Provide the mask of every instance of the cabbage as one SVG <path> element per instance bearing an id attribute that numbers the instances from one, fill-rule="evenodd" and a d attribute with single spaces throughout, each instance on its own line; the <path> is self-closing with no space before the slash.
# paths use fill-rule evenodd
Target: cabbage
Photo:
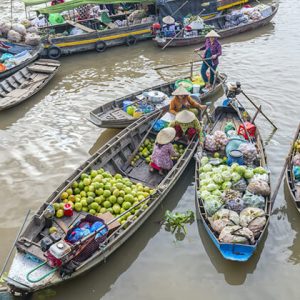
<path id="1" fill-rule="evenodd" d="M 228 165 L 221 165 L 219 168 L 222 172 L 226 171 L 230 171 L 228 170 L 230 169 Z"/>
<path id="2" fill-rule="evenodd" d="M 239 173 L 235 172 L 233 173 L 232 174 L 232 180 L 234 183 L 239 181 L 241 179 L 241 175 Z"/>
<path id="3" fill-rule="evenodd" d="M 221 208 L 223 204 L 222 203 L 220 200 L 216 199 L 212 199 L 211 201 L 208 201 L 204 203 L 204 207 L 208 215 L 211 216 Z"/>
<path id="4" fill-rule="evenodd" d="M 246 167 L 244 166 L 238 166 L 237 168 L 236 166 L 236 171 L 239 175 L 243 176 L 246 170 Z"/>
<path id="5" fill-rule="evenodd" d="M 222 176 L 224 181 L 230 181 L 231 179 L 231 173 L 228 171 L 224 171 L 223 173 L 222 171 Z"/>
<path id="6" fill-rule="evenodd" d="M 260 175 L 265 174 L 268 172 L 262 167 L 258 167 L 254 169 L 253 172 L 255 174 L 262 174 Z"/>
<path id="7" fill-rule="evenodd" d="M 210 192 L 206 191 L 204 191 L 200 193 L 201 198 L 205 201 L 211 196 Z"/>
<path id="8" fill-rule="evenodd" d="M 217 189 L 213 191 L 212 194 L 213 195 L 221 197 L 222 196 L 222 192 L 218 189 Z"/>
<path id="9" fill-rule="evenodd" d="M 213 181 L 217 184 L 221 184 L 223 181 L 222 175 L 220 174 L 215 174 L 213 177 Z"/>
<path id="10" fill-rule="evenodd" d="M 239 164 L 235 163 L 234 162 L 231 166 L 231 170 L 234 172 L 236 172 L 237 168 L 238 166 L 239 168 Z"/>
<path id="11" fill-rule="evenodd" d="M 244 178 L 247 179 L 251 179 L 254 175 L 253 170 L 249 169 L 246 169 L 245 173 L 244 174 Z"/>
<path id="12" fill-rule="evenodd" d="M 202 166 L 206 165 L 209 161 L 208 157 L 206 156 L 205 156 L 201 158 L 201 166 Z"/>
<path id="13" fill-rule="evenodd" d="M 209 164 L 204 165 L 203 168 L 203 172 L 207 172 L 212 171 L 212 165 L 208 163 Z"/>
<path id="14" fill-rule="evenodd" d="M 225 181 L 222 185 L 222 189 L 225 190 L 230 189 L 232 185 L 232 183 L 228 181 L 226 183 Z"/>
<path id="15" fill-rule="evenodd" d="M 213 183 L 211 183 L 207 185 L 207 190 L 211 192 L 217 189 L 217 185 Z"/>
<path id="16" fill-rule="evenodd" d="M 221 204 L 223 204 L 223 201 L 220 196 L 218 196 L 210 194 L 209 196 L 208 196 L 206 201 L 208 202 L 213 201 L 211 202 L 216 201 L 217 201 Z"/>
<path id="17" fill-rule="evenodd" d="M 200 185 L 201 186 L 206 186 L 211 183 L 212 183 L 212 180 L 209 178 L 208 178 L 201 180 Z"/>
<path id="18" fill-rule="evenodd" d="M 199 178 L 199 179 L 203 179 L 202 180 L 206 178 L 207 176 L 207 174 L 205 173 L 200 173 Z"/>

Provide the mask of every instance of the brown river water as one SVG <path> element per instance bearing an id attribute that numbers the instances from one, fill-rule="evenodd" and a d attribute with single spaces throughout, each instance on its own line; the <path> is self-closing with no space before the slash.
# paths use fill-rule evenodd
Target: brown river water
<path id="1" fill-rule="evenodd" d="M 162 51 L 148 41 L 132 47 L 118 47 L 101 54 L 90 52 L 61 59 L 62 65 L 58 73 L 48 86 L 29 101 L 0 114 L 0 266 L 2 266 L 27 211 L 37 209 L 56 187 L 77 167 L 118 131 L 98 129 L 87 121 L 90 111 L 101 104 L 126 94 L 185 75 L 189 68 L 153 70 L 156 66 L 196 59 L 192 47 Z M 166 209 L 179 211 L 194 210 L 193 162 L 188 168 L 163 203 L 133 237 L 102 264 L 83 276 L 61 285 L 35 294 L 30 299 L 80 300 L 117 299 L 208 299 L 277 299 L 299 299 L 298 288 L 300 273 L 300 219 L 283 184 L 279 191 L 267 233 L 256 253 L 246 264 L 224 261 L 206 234 L 200 222 L 195 222 L 187 227 L 188 233 L 184 240 L 179 241 L 159 224 Z M 222 41 L 223 49 L 220 70 L 227 73 L 230 80 L 241 80 L 244 89 L 263 109 L 279 128 L 273 135 L 270 125 L 260 115 L 258 122 L 267 145 L 266 150 L 274 188 L 298 123 L 300 85 L 299 81 L 300 73 L 300 0 L 281 0 L 279 12 L 270 25 L 256 31 Z M 9 0 L 0 0 L 1 15 L 10 16 Z M 14 13 L 22 14 L 22 5 L 14 0 Z M 245 98 L 240 98 L 245 106 L 251 108 Z"/>

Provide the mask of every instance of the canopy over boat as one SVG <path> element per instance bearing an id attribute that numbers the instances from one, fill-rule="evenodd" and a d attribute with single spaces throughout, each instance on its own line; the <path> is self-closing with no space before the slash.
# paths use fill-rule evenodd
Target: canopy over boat
<path id="1" fill-rule="evenodd" d="M 118 4 L 122 1 L 118 0 L 73 0 L 64 3 L 42 8 L 36 10 L 40 13 L 46 14 L 59 13 L 66 11 L 74 9 L 83 5 L 92 4 Z M 48 0 L 23 0 L 25 6 L 32 6 L 49 2 Z M 154 0 L 128 0 L 124 1 L 122 3 L 133 3 L 148 4 L 153 3 L 156 1 Z"/>
<path id="2" fill-rule="evenodd" d="M 159 17 L 162 18 L 168 15 L 170 15 L 178 21 L 182 21 L 185 16 L 190 15 L 198 15 L 204 9 L 202 15 L 207 15 L 215 13 L 224 9 L 230 8 L 230 7 L 248 2 L 248 0 L 230 0 L 220 1 L 192 0 L 188 1 L 185 5 L 186 0 L 157 0 L 156 3 L 159 10 Z"/>

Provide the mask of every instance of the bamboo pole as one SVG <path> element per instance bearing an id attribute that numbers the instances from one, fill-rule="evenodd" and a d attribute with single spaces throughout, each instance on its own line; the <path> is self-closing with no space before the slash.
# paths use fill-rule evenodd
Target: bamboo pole
<path id="1" fill-rule="evenodd" d="M 244 91 L 241 91 L 241 92 L 252 105 L 257 109 L 259 109 L 259 107 L 246 95 Z M 264 114 L 262 110 L 260 110 L 261 113 L 269 122 L 275 129 L 278 129 L 276 125 Z"/>
<path id="2" fill-rule="evenodd" d="M 153 69 L 155 70 L 159 70 L 163 69 L 168 68 L 179 66 L 187 65 L 193 63 L 199 63 L 202 61 L 192 61 L 194 62 L 190 61 L 186 61 L 188 62 L 181 63 L 170 65 L 159 67 Z"/>
<path id="3" fill-rule="evenodd" d="M 288 163 L 292 154 L 293 150 L 293 146 L 299 135 L 300 127 L 300 122 L 299 124 L 295 134 L 294 138 L 287 157 L 285 161 L 284 165 L 281 172 L 275 189 L 272 195 L 270 200 L 271 202 L 271 209 L 272 209 L 276 198 L 280 187 L 281 185 L 282 180 Z"/>

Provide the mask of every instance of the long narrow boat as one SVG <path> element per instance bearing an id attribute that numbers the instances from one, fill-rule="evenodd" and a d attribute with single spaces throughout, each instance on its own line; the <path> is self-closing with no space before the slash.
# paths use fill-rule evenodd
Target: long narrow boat
<path id="1" fill-rule="evenodd" d="M 17 251 L 14 258 L 8 275 L 7 282 L 12 292 L 28 293 L 52 286 L 82 274 L 99 264 L 126 241 L 147 219 L 159 205 L 177 181 L 191 159 L 198 144 L 197 136 L 188 143 L 181 143 L 180 149 L 185 149 L 173 168 L 163 177 L 157 172 L 151 173 L 147 162 L 143 159 L 135 160 L 135 167 L 131 164 L 128 158 L 142 143 L 146 144 L 154 140 L 157 133 L 152 130 L 152 122 L 156 120 L 163 114 L 158 111 L 151 115 L 146 115 L 127 127 L 107 143 L 83 164 L 67 179 L 61 184 L 35 214 L 16 244 Z M 70 189 L 76 193 L 75 186 L 82 190 L 79 195 L 82 196 L 86 184 L 91 182 L 90 177 L 94 179 L 93 186 L 104 184 L 103 189 L 98 187 L 95 192 L 105 197 L 111 194 L 111 190 L 115 191 L 115 185 L 119 188 L 119 196 L 124 188 L 122 201 L 131 201 L 126 199 L 128 186 L 134 189 L 142 187 L 142 195 L 137 192 L 138 202 L 134 202 L 130 208 L 122 203 L 123 212 L 107 223 L 109 231 L 105 241 L 96 248 L 89 256 L 79 260 L 70 255 L 71 260 L 67 260 L 59 267 L 55 268 L 48 265 L 49 259 L 41 249 L 46 245 L 42 240 L 49 234 L 47 226 L 48 220 L 47 213 L 51 207 L 60 206 L 67 195 L 74 201 L 74 195 L 71 195 Z M 74 210 L 73 216 L 58 218 L 56 212 L 52 225 L 57 224 L 56 232 L 63 236 L 77 220 L 95 212 L 90 210 L 86 212 L 82 210 L 78 212 Z M 107 211 L 112 212 L 110 208 L 104 213 L 103 206 L 108 206 L 107 203 L 99 201 L 102 206 L 99 217 L 100 219 Z M 114 186 L 107 186 L 109 178 L 114 178 Z M 132 190 L 128 196 L 131 200 L 133 196 Z M 110 198 L 104 198 L 111 201 L 116 199 Z M 114 229 L 109 228 L 115 223 Z M 75 201 L 79 194 L 75 194 Z M 136 209 L 130 214 L 132 208 Z M 120 187 L 116 185 L 122 183 Z"/>
<path id="2" fill-rule="evenodd" d="M 28 99 L 39 91 L 51 80 L 58 70 L 60 66 L 60 62 L 55 60 L 40 59 L 18 71 L 6 79 L 0 82 L 0 111 L 7 109 L 16 105 Z"/>
<path id="3" fill-rule="evenodd" d="M 296 160 L 295 156 L 298 155 L 299 158 L 300 146 L 300 125 L 299 125 L 294 139 L 291 146 L 293 149 L 291 153 L 290 157 L 288 157 L 288 161 L 286 171 L 286 176 L 285 176 L 288 188 L 289 191 L 294 204 L 299 213 L 300 213 L 300 181 L 296 179 L 293 170 L 294 167 L 296 167 L 292 159 Z M 299 164 L 299 160 L 297 164 L 298 166 Z"/>
<path id="4" fill-rule="evenodd" d="M 20 53 L 24 51 L 28 51 L 29 55 L 22 61 L 18 64 L 13 67 L 2 72 L 0 72 L 0 80 L 4 79 L 10 76 L 19 70 L 25 67 L 31 63 L 38 59 L 39 56 L 43 49 L 41 46 L 33 47 L 27 45 L 8 42 L 8 41 L 4 39 L 0 39 L 0 54 L 6 53 L 10 53 L 14 55 L 20 54 Z"/>
<path id="5" fill-rule="evenodd" d="M 248 235 L 242 242 L 235 240 L 235 243 L 224 239 L 223 230 L 226 228 L 234 228 L 234 231 L 229 232 L 233 236 L 230 238 L 241 237 L 244 233 L 239 230 L 249 230 L 244 228 L 242 223 L 230 216 L 227 226 L 219 228 L 218 232 L 212 228 L 211 220 L 223 220 L 215 216 L 223 210 L 220 209 L 226 207 L 227 202 L 222 202 L 217 208 L 210 212 L 208 210 L 211 199 L 205 198 L 208 196 L 202 191 L 205 190 L 206 179 L 210 180 L 205 168 L 205 162 L 203 160 L 207 160 L 213 164 L 214 158 L 213 152 L 204 150 L 196 153 L 195 187 L 196 209 L 200 216 L 202 222 L 209 236 L 221 254 L 225 259 L 242 262 L 248 260 L 252 256 L 260 242 L 267 228 L 271 211 L 271 204 L 269 195 L 260 199 L 261 215 L 266 224 L 254 234 L 254 239 L 250 240 Z M 245 121 L 243 121 L 241 115 L 246 113 L 243 107 L 235 108 L 228 106 L 218 106 L 213 115 L 214 121 L 207 131 L 208 134 L 212 134 L 217 131 L 223 131 L 227 124 L 231 122 L 237 130 Z M 258 154 L 252 168 L 261 166 L 260 171 L 267 167 L 267 160 L 262 139 L 257 128 L 253 140 Z M 219 196 L 224 200 L 224 193 L 228 187 L 221 186 Z M 219 167 L 227 171 L 226 163 L 221 163 Z M 242 210 L 238 218 L 243 214 L 244 208 L 247 209 L 247 205 L 239 208 Z M 265 173 L 265 179 L 267 175 L 268 187 L 270 182 L 269 174 Z M 232 186 L 234 181 L 229 181 L 229 187 Z M 218 152 L 225 156 L 224 152 Z M 244 196 L 244 190 L 240 196 Z M 230 208 L 231 212 L 236 209 Z M 249 183 L 248 178 L 245 182 Z M 230 193 L 234 190 L 229 189 Z M 207 149 L 206 143 L 204 149 Z M 224 180 L 224 184 L 228 184 Z M 252 225 L 256 222 L 254 217 L 254 222 Z M 253 237 L 250 231 L 250 236 Z M 247 189 L 250 188 L 248 184 Z M 244 198 L 239 198 L 244 200 Z"/>
<path id="6" fill-rule="evenodd" d="M 151 27 L 153 23 L 157 22 L 157 16 L 148 14 L 143 17 L 132 18 L 125 13 L 121 14 L 108 16 L 96 18 L 79 20 L 67 20 L 62 24 L 52 25 L 39 28 L 40 34 L 46 36 L 43 42 L 44 48 L 42 55 L 51 59 L 57 59 L 63 55 L 68 55 L 81 52 L 93 50 L 99 52 L 103 52 L 108 48 L 120 45 L 126 45 L 130 46 L 135 44 L 139 41 L 153 38 Z M 78 0 L 43 8 L 38 8 L 39 12 L 47 15 L 64 12 L 67 14 L 73 13 L 75 9 L 80 9 L 89 3 L 82 0 Z M 137 0 L 130 3 L 143 4 L 144 0 Z M 101 5 L 105 4 L 105 1 L 101 1 Z"/>
<path id="7" fill-rule="evenodd" d="M 236 35 L 238 34 L 257 29 L 266 25 L 270 22 L 278 11 L 279 3 L 277 2 L 271 5 L 272 13 L 268 16 L 262 18 L 256 21 L 249 21 L 248 23 L 228 28 L 224 27 L 226 20 L 226 15 L 217 16 L 217 17 L 209 19 L 204 21 L 206 25 L 214 26 L 216 32 L 220 35 L 221 39 Z M 156 44 L 160 47 L 164 47 L 167 43 L 169 47 L 176 47 L 194 45 L 199 44 L 203 44 L 205 41 L 205 36 L 191 36 L 187 37 L 179 36 L 175 38 L 169 37 L 157 37 L 153 39 Z"/>
<path id="8" fill-rule="evenodd" d="M 162 92 L 168 96 L 171 96 L 171 93 L 174 89 L 174 85 L 177 80 L 173 80 L 173 81 L 146 89 L 137 92 L 130 95 L 125 96 L 104 104 L 98 107 L 90 112 L 90 121 L 99 127 L 104 128 L 124 128 L 135 121 L 137 119 L 127 113 L 123 109 L 123 102 L 128 100 L 134 102 L 139 102 L 138 96 L 146 92 L 153 91 L 157 91 Z M 206 91 L 205 93 L 200 94 L 200 100 L 204 101 L 215 94 L 222 89 L 222 84 L 226 81 L 227 77 L 224 73 L 219 75 L 220 79 L 217 80 L 216 84 L 214 89 Z M 155 110 L 166 109 L 168 108 L 168 104 L 161 104 L 157 105 L 153 105 Z M 140 102 L 147 103 L 147 100 L 142 100 Z M 149 102 L 147 104 L 154 104 Z"/>

